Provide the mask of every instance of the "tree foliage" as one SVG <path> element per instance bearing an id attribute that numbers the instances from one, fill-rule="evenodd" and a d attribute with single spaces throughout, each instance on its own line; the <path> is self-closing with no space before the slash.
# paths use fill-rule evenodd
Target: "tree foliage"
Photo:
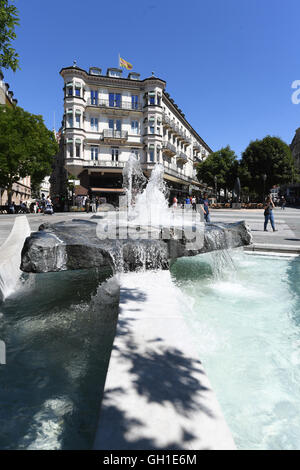
<path id="1" fill-rule="evenodd" d="M 51 170 L 53 157 L 58 151 L 58 146 L 53 133 L 47 129 L 41 116 L 31 114 L 18 107 L 6 107 L 2 106 L 0 110 L 0 186 L 7 189 L 9 194 L 11 193 L 13 184 L 17 182 L 20 178 L 31 176 L 31 182 L 33 187 L 38 186 L 45 177 L 50 174 Z"/>
<path id="2" fill-rule="evenodd" d="M 247 188 L 249 192 L 253 192 L 259 195 L 262 194 L 264 185 L 267 192 L 273 186 L 291 182 L 296 177 L 293 159 L 289 146 L 278 137 L 265 136 L 265 139 L 252 141 L 243 153 L 240 163 L 239 175 L 243 187 Z M 264 184 L 263 175 L 266 175 L 265 186 Z"/>
<path id="3" fill-rule="evenodd" d="M 7 69 L 11 69 L 15 72 L 19 66 L 19 57 L 15 50 L 12 46 L 12 42 L 16 37 L 15 30 L 15 26 L 19 25 L 19 21 L 18 12 L 17 8 L 7 0 L 0 0 L 0 68 L 2 67 Z"/>
<path id="4" fill-rule="evenodd" d="M 230 190 L 234 187 L 234 183 L 237 176 L 238 168 L 238 161 L 235 152 L 228 146 L 217 151 L 211 154 L 202 162 L 197 165 L 197 174 L 199 181 L 201 181 L 212 187 L 215 185 L 214 178 L 217 177 L 217 185 L 219 189 Z"/>

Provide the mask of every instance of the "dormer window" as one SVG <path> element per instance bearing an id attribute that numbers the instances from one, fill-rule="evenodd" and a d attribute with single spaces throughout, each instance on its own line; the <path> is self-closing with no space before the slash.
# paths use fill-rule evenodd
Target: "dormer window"
<path id="1" fill-rule="evenodd" d="M 90 75 L 101 75 L 102 69 L 101 69 L 97 67 L 90 67 L 89 72 Z"/>
<path id="2" fill-rule="evenodd" d="M 121 69 L 113 68 L 109 68 L 107 71 L 107 76 L 111 77 L 115 77 L 118 78 L 122 76 L 122 71 Z"/>
<path id="3" fill-rule="evenodd" d="M 139 80 L 140 78 L 140 74 L 132 72 L 128 74 L 128 78 L 132 80 Z"/>

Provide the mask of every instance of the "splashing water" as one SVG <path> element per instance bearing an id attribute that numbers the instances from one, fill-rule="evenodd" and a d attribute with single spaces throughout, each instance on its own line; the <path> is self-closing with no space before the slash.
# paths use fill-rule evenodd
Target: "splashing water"
<path id="1" fill-rule="evenodd" d="M 124 167 L 123 172 L 123 188 L 126 190 L 128 215 L 131 217 L 135 216 L 135 205 L 137 196 L 141 193 L 147 182 L 146 178 L 143 173 L 141 166 L 135 155 L 136 154 L 131 153 L 129 158 Z"/>
<path id="2" fill-rule="evenodd" d="M 134 220 L 134 224 L 145 225 L 158 225 L 165 224 L 166 218 L 169 219 L 170 215 L 170 211 L 168 206 L 167 193 L 168 191 L 163 179 L 164 169 L 162 165 L 156 164 L 153 169 L 148 184 L 142 170 L 140 163 L 134 154 L 131 154 L 123 170 L 123 186 L 126 191 L 129 218 Z"/>

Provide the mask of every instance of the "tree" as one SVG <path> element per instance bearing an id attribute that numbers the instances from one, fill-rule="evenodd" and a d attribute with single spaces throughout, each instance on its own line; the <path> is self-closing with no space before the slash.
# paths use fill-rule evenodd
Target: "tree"
<path id="1" fill-rule="evenodd" d="M 296 179 L 296 174 L 290 147 L 278 137 L 266 136 L 265 139 L 252 141 L 243 153 L 240 163 L 240 170 L 239 170 L 242 186 L 247 188 L 249 193 L 253 193 L 257 195 L 263 195 L 264 189 L 267 193 L 274 185 L 278 185 L 291 182 Z M 266 175 L 266 179 L 264 183 L 264 175 Z"/>
<path id="2" fill-rule="evenodd" d="M 19 57 L 15 50 L 12 47 L 12 42 L 16 37 L 15 30 L 15 26 L 19 25 L 18 11 L 15 6 L 9 3 L 9 0 L 0 0 L 0 68 L 2 67 L 7 69 L 11 69 L 15 72 L 19 66 Z"/>
<path id="3" fill-rule="evenodd" d="M 38 186 L 45 177 L 51 173 L 52 163 L 53 156 L 58 152 L 58 146 L 53 133 L 47 129 L 41 116 L 31 114 L 18 107 L 8 107 L 2 106 L 0 110 L 0 186 L 7 189 L 9 202 L 11 203 L 12 187 L 19 179 L 30 175 L 33 187 Z"/>
<path id="4" fill-rule="evenodd" d="M 234 187 L 234 183 L 237 176 L 238 168 L 238 161 L 235 152 L 228 146 L 217 151 L 211 154 L 202 162 L 197 165 L 197 176 L 199 180 L 212 187 L 215 185 L 215 177 L 217 177 L 217 185 L 219 189 L 230 190 Z"/>

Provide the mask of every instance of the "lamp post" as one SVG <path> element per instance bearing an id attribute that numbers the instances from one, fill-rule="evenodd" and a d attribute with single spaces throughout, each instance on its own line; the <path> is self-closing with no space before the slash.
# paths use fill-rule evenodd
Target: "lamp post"
<path id="1" fill-rule="evenodd" d="M 267 175 L 265 174 L 262 176 L 263 180 L 263 201 L 264 203 L 265 195 L 265 184 L 267 177 Z"/>
<path id="2" fill-rule="evenodd" d="M 215 190 L 216 200 L 216 204 L 218 202 L 217 189 L 217 176 L 214 176 Z"/>

